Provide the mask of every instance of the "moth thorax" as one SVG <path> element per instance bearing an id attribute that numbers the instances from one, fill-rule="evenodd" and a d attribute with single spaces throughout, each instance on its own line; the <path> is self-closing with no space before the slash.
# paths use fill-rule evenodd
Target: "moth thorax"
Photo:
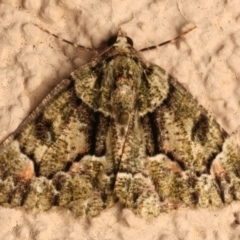
<path id="1" fill-rule="evenodd" d="M 124 125 L 128 123 L 128 120 L 130 115 L 134 108 L 135 102 L 135 92 L 133 84 L 133 80 L 134 79 L 130 78 L 119 77 L 115 82 L 115 90 L 112 92 L 111 97 L 111 103 L 112 107 L 113 115 L 115 119 L 119 124 Z"/>

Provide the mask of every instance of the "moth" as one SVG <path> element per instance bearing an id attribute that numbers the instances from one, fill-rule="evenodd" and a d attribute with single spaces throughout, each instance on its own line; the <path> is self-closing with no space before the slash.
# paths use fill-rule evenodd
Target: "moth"
<path id="1" fill-rule="evenodd" d="M 118 35 L 109 39 L 109 46 L 98 58 L 74 71 L 55 88 L 21 126 L 18 131 L 4 142 L 0 151 L 0 205 L 10 207 L 21 206 L 26 209 L 48 210 L 53 207 L 65 208 L 77 215 L 95 216 L 119 202 L 139 216 L 146 217 L 155 217 L 164 212 L 181 207 L 199 207 L 220 206 L 240 199 L 240 154 L 233 140 L 195 100 L 189 92 L 157 65 L 144 62 L 134 48 L 132 40 L 119 31 Z M 142 50 L 153 49 L 153 46 Z"/>

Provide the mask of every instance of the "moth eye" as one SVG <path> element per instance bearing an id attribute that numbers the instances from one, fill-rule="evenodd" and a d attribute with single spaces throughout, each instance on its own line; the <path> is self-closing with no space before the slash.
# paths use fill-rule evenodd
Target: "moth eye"
<path id="1" fill-rule="evenodd" d="M 114 44 L 115 43 L 116 43 L 118 36 L 115 36 L 111 37 L 108 41 L 108 46 L 110 46 Z M 133 42 L 131 38 L 127 37 L 126 36 L 127 42 L 130 46 L 133 46 Z"/>
<path id="2" fill-rule="evenodd" d="M 116 41 L 117 40 L 117 36 L 115 36 L 111 37 L 108 41 L 108 46 L 109 46 L 113 45 Z"/>
<path id="3" fill-rule="evenodd" d="M 128 44 L 130 44 L 133 48 L 133 40 L 131 38 L 127 37 L 126 36 L 127 40 Z"/>

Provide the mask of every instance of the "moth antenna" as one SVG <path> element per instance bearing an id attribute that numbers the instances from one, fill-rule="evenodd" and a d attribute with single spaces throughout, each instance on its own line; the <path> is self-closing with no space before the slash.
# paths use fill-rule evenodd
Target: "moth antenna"
<path id="1" fill-rule="evenodd" d="M 60 37 L 41 27 L 38 25 L 33 23 L 33 25 L 34 25 L 43 31 L 62 41 L 75 47 L 78 48 L 88 51 L 95 52 L 96 54 L 96 50 L 91 48 L 86 47 L 78 44 L 76 44 L 70 41 Z"/>
<path id="2" fill-rule="evenodd" d="M 175 41 L 180 38 L 187 34 L 188 33 L 198 27 L 196 27 L 196 26 L 192 28 L 187 31 L 182 33 L 178 36 L 173 39 L 166 41 L 157 45 L 155 45 L 138 50 L 141 52 L 149 50 L 155 49 L 171 42 Z"/>

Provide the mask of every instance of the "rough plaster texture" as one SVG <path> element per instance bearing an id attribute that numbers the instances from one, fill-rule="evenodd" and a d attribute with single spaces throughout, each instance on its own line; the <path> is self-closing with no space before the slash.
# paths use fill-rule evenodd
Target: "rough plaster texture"
<path id="1" fill-rule="evenodd" d="M 104 42 L 121 27 L 134 41 L 136 49 L 160 43 L 173 38 L 183 31 L 188 29 L 195 25 L 196 29 L 177 42 L 166 45 L 160 49 L 144 53 L 143 57 L 148 61 L 156 63 L 166 70 L 187 88 L 193 95 L 229 133 L 234 132 L 239 143 L 240 95 L 240 33 L 239 29 L 240 19 L 240 4 L 238 0 L 225 1 L 221 0 L 204 0 L 200 1 L 184 0 L 165 0 L 161 1 L 147 0 L 132 1 L 126 0 L 99 1 L 95 0 L 87 0 L 83 1 L 71 0 L 66 1 L 16 0 L 1 0 L 0 6 L 0 141 L 5 138 L 16 129 L 19 125 L 41 101 L 51 89 L 72 71 L 91 59 L 89 54 L 57 40 L 33 25 L 36 24 L 64 38 L 88 47 L 97 48 L 104 46 Z M 8 209 L 0 207 L 0 240 L 27 239 L 47 240 L 64 239 L 74 240 L 79 239 L 142 239 L 147 240 L 164 239 L 210 239 L 223 240 L 240 238 L 240 203 L 234 203 L 222 209 L 181 209 L 168 214 L 163 214 L 158 218 L 151 221 L 146 221 L 135 216 L 128 209 L 121 209 L 117 206 L 104 212 L 98 218 L 90 219 L 74 218 L 71 213 L 59 211 L 55 209 L 41 213 L 25 212 L 20 209 Z"/>

